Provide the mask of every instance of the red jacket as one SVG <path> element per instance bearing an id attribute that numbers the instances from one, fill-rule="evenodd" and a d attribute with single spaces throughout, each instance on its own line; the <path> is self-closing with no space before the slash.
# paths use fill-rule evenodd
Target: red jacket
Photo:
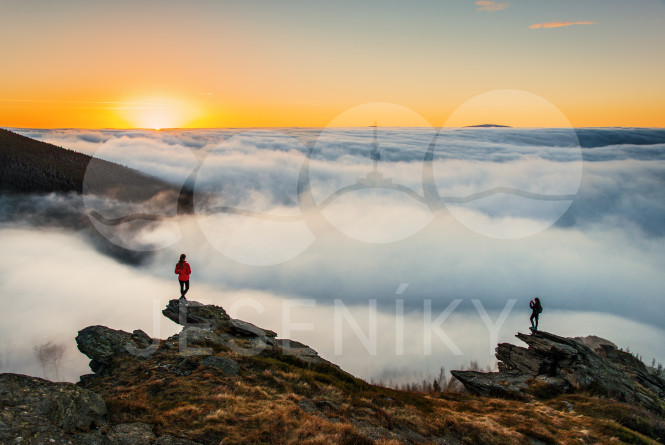
<path id="1" fill-rule="evenodd" d="M 190 279 L 191 269 L 189 264 L 185 261 L 183 261 L 183 266 L 181 269 L 180 265 L 180 262 L 177 263 L 175 269 L 175 274 L 178 274 L 178 279 L 181 281 L 187 281 Z"/>

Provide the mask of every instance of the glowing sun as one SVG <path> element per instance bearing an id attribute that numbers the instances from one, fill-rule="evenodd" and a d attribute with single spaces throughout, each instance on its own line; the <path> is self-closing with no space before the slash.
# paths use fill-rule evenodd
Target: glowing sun
<path id="1" fill-rule="evenodd" d="M 185 126 L 191 119 L 192 111 L 192 107 L 187 103 L 170 99 L 151 99 L 145 100 L 134 101 L 128 106 L 123 108 L 123 118 L 135 128 L 141 128 L 159 130 L 169 128 L 179 128 Z"/>

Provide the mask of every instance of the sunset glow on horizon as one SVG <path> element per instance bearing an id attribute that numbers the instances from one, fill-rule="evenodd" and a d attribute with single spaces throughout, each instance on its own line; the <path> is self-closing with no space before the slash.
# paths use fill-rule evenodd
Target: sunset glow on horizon
<path id="1" fill-rule="evenodd" d="M 0 126 L 31 128 L 131 128 L 324 127 L 351 108 L 370 103 L 389 103 L 410 109 L 434 127 L 449 126 L 454 115 L 458 126 L 489 123 L 486 113 L 467 114 L 461 121 L 457 111 L 476 97 L 496 91 L 514 90 L 537 96 L 559 110 L 573 127 L 665 127 L 665 88 L 662 82 L 665 60 L 659 56 L 665 32 L 665 1 L 647 0 L 635 5 L 597 0 L 580 3 L 568 0 L 552 5 L 535 5 L 526 1 L 496 2 L 423 1 L 414 7 L 371 2 L 361 5 L 344 2 L 331 4 L 288 1 L 277 4 L 260 2 L 143 2 L 139 5 L 122 0 L 111 7 L 75 0 L 52 3 L 30 0 L 6 4 L 0 22 L 0 35 L 5 42 L 0 87 Z M 540 127 L 552 125 L 528 110 L 522 110 L 512 119 L 501 119 L 507 126 Z M 360 115 L 350 126 L 369 126 L 374 118 Z M 402 127 L 414 124 L 397 121 Z"/>

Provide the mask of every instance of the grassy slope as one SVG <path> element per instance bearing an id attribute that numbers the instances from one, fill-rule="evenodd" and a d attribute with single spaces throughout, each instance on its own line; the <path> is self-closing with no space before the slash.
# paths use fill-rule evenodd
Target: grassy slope
<path id="1" fill-rule="evenodd" d="M 146 422 L 154 425 L 160 434 L 168 433 L 210 444 L 283 443 L 325 444 L 402 443 L 409 440 L 434 442 L 435 437 L 445 437 L 453 441 L 439 443 L 492 444 L 532 443 L 531 438 L 547 444 L 612 443 L 652 444 L 665 437 L 665 421 L 640 408 L 585 394 L 574 394 L 526 402 L 484 398 L 463 394 L 443 394 L 431 395 L 400 391 L 370 385 L 328 365 L 308 365 L 292 357 L 274 353 L 252 357 L 242 356 L 228 350 L 215 350 L 216 355 L 233 358 L 241 365 L 238 376 L 226 376 L 214 369 L 195 366 L 199 358 L 193 358 L 193 372 L 187 376 L 176 376 L 165 369 L 184 359 L 164 349 L 164 342 L 153 358 L 141 362 L 131 357 L 118 362 L 114 375 L 94 378 L 85 383 L 86 387 L 100 393 L 108 402 L 112 422 Z"/>

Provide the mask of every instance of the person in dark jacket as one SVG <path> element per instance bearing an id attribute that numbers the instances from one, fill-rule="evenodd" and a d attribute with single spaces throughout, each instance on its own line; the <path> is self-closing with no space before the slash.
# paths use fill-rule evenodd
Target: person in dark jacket
<path id="1" fill-rule="evenodd" d="M 189 282 L 191 271 L 191 266 L 187 263 L 185 254 L 181 254 L 180 259 L 176 264 L 175 269 L 175 274 L 177 274 L 180 285 L 181 298 L 185 298 L 185 296 L 189 289 Z"/>
<path id="2" fill-rule="evenodd" d="M 529 305 L 532 310 L 532 313 L 530 317 L 531 325 L 531 329 L 536 330 L 538 329 L 538 325 L 539 315 L 543 309 L 539 298 L 537 297 L 533 300 L 531 300 Z M 535 320 L 535 326 L 534 323 L 534 318 Z"/>

